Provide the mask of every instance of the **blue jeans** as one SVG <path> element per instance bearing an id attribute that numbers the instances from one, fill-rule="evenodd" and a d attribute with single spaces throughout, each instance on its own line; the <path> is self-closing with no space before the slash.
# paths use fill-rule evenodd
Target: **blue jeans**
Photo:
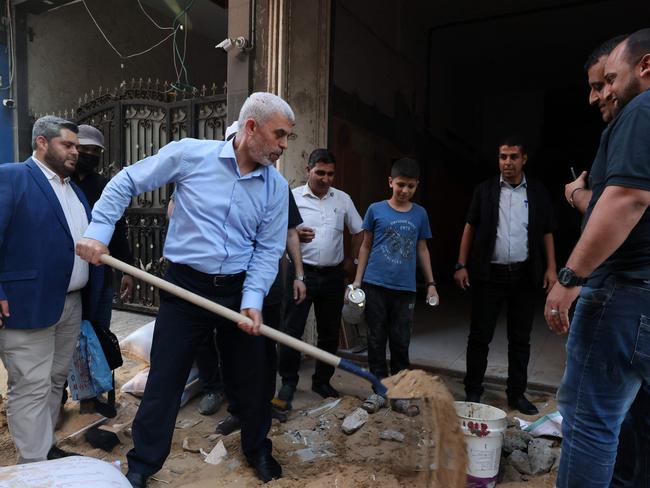
<path id="1" fill-rule="evenodd" d="M 572 322 L 567 343 L 567 365 L 558 393 L 558 407 L 563 417 L 563 431 L 562 452 L 556 486 L 560 488 L 606 488 L 610 486 L 617 454 L 621 425 L 632 408 L 640 390 L 650 382 L 650 283 L 641 281 L 624 281 L 612 275 L 607 278 L 599 289 L 583 287 Z M 628 454 L 636 457 L 637 465 L 648 469 L 648 449 Z M 639 487 L 647 486 L 647 473 L 642 473 L 632 486 Z M 650 429 L 646 428 L 641 434 L 647 437 Z M 650 427 L 650 420 L 645 423 Z"/>

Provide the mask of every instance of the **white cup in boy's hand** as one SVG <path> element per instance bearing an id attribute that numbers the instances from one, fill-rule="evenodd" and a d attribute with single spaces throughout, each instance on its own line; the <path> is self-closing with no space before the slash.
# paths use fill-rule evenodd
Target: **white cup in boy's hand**
<path id="1" fill-rule="evenodd" d="M 308 243 L 312 241 L 315 237 L 315 233 L 314 229 L 307 227 L 301 227 L 297 229 L 297 230 L 300 242 L 304 243 Z"/>

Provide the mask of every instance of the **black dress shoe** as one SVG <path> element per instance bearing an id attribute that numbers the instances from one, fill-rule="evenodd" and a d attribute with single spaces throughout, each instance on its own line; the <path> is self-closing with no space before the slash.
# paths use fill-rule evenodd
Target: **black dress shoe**
<path id="1" fill-rule="evenodd" d="M 280 465 L 273 457 L 270 452 L 263 450 L 256 454 L 247 458 L 248 464 L 255 470 L 256 474 L 260 480 L 266 483 L 274 479 L 278 479 L 282 477 L 282 469 Z"/>
<path id="2" fill-rule="evenodd" d="M 139 473 L 131 472 L 133 471 L 128 471 L 126 475 L 127 480 L 130 482 L 133 488 L 146 488 L 146 485 L 148 477 Z"/>
<path id="3" fill-rule="evenodd" d="M 241 421 L 239 417 L 232 415 L 230 415 L 220 422 L 218 424 L 215 430 L 215 432 L 224 436 L 241 429 Z"/>
<path id="4" fill-rule="evenodd" d="M 481 403 L 481 395 L 480 393 L 470 392 L 471 393 L 466 393 L 466 397 L 465 402 Z"/>
<path id="5" fill-rule="evenodd" d="M 512 408 L 517 410 L 523 414 L 528 415 L 535 415 L 539 413 L 537 407 L 522 395 L 520 396 L 508 399 L 508 405 Z"/>
<path id="6" fill-rule="evenodd" d="M 334 388 L 328 383 L 324 383 L 320 384 L 312 383 L 312 391 L 320 395 L 321 397 L 326 398 L 332 397 L 337 398 L 340 396 L 338 391 Z"/>
<path id="7" fill-rule="evenodd" d="M 52 446 L 47 455 L 47 459 L 50 460 L 60 459 L 65 457 L 74 456 L 80 456 L 80 454 L 63 450 L 55 446 Z"/>
<path id="8" fill-rule="evenodd" d="M 103 416 L 107 418 L 112 418 L 116 417 L 117 413 L 115 407 L 107 403 L 100 401 L 97 397 L 89 399 L 80 401 L 80 413 L 84 414 L 91 413 L 98 413 Z"/>

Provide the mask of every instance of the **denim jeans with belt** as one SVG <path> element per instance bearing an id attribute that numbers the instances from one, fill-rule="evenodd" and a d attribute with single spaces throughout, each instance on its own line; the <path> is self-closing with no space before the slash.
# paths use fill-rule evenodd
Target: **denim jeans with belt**
<path id="1" fill-rule="evenodd" d="M 643 397 L 639 393 L 650 382 L 650 282 L 623 280 L 610 274 L 599 288 L 583 287 L 571 325 L 567 345 L 567 365 L 558 393 L 558 407 L 563 417 L 563 431 L 562 452 L 556 487 L 561 488 L 605 488 L 610 486 L 617 456 L 621 425 L 628 415 L 640 411 L 633 406 Z M 650 425 L 647 412 L 642 412 L 640 421 L 647 426 L 638 433 L 644 439 L 645 449 L 618 454 L 627 457 L 633 457 L 640 468 L 628 486 L 641 487 L 649 486 L 647 470 L 649 461 L 647 450 Z"/>

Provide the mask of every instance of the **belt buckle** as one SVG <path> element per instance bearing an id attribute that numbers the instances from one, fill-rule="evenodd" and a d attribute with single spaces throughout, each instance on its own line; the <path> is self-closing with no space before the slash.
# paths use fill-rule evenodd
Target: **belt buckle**
<path id="1" fill-rule="evenodd" d="M 218 282 L 230 275 L 226 275 L 220 274 L 222 275 L 214 275 L 213 278 L 213 285 L 216 287 L 222 286 L 222 284 Z"/>

